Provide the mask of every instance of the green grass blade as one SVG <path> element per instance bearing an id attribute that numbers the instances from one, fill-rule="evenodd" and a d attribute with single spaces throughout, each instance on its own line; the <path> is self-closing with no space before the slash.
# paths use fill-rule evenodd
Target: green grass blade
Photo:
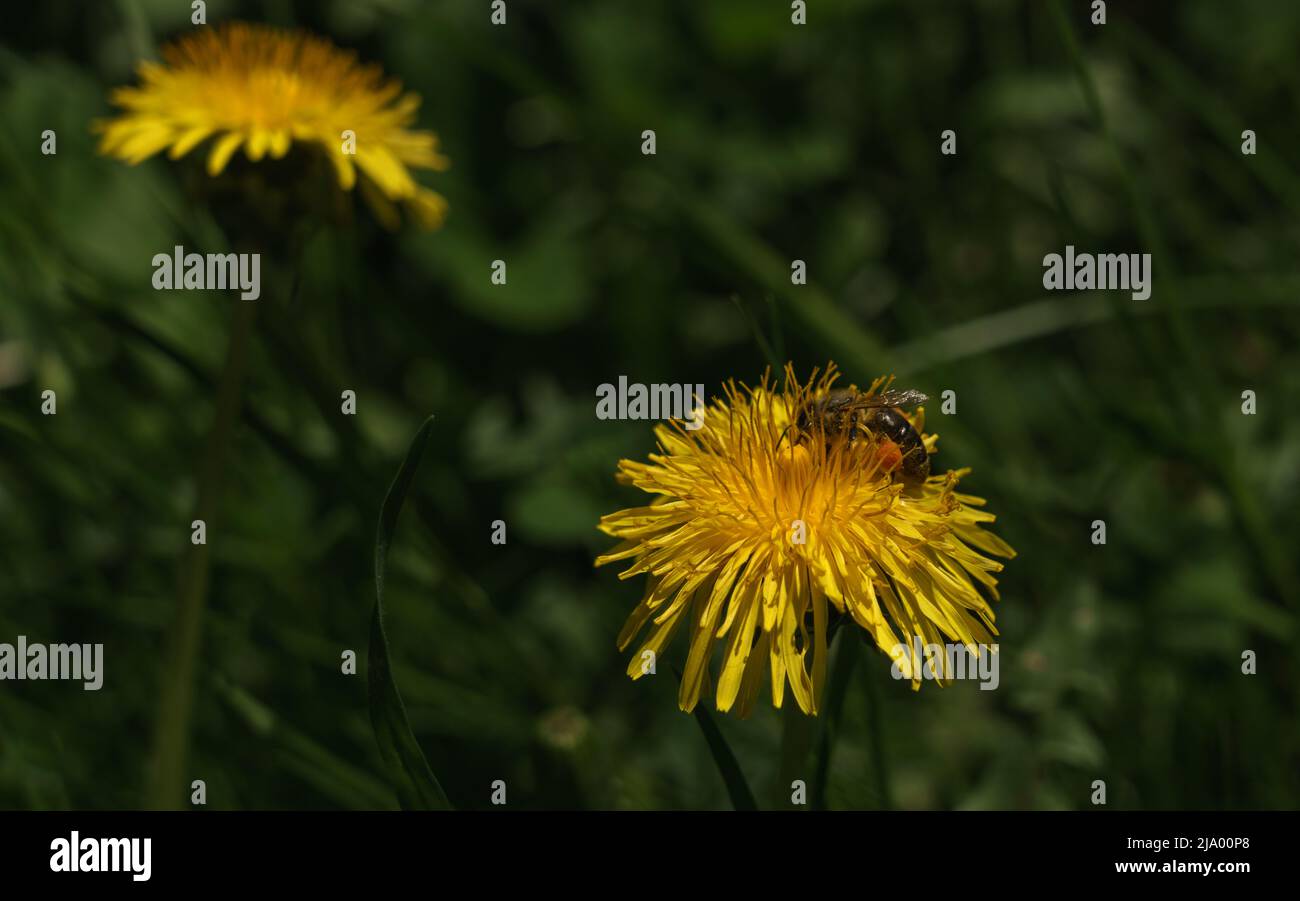
<path id="1" fill-rule="evenodd" d="M 292 726 L 282 717 L 243 689 L 218 678 L 214 683 L 215 690 L 256 737 L 273 749 L 279 763 L 287 771 L 315 787 L 323 794 L 345 809 L 370 810 L 388 810 L 395 808 L 395 799 L 389 786 L 369 773 L 350 764 L 310 738 L 307 734 Z"/>
<path id="2" fill-rule="evenodd" d="M 750 811 L 757 810 L 757 804 L 740 767 L 738 761 L 705 705 L 702 703 L 695 706 L 694 714 L 725 784 L 734 809 L 738 811 Z"/>
<path id="3" fill-rule="evenodd" d="M 389 647 L 384 625 L 384 585 L 387 555 L 396 524 L 432 429 L 433 416 L 423 424 L 413 440 L 382 506 L 375 542 L 375 567 L 376 601 L 372 620 L 368 672 L 370 712 L 376 739 L 403 808 L 449 810 L 451 805 L 413 735 L 402 700 L 391 670 Z"/>
<path id="4" fill-rule="evenodd" d="M 784 308 L 787 318 L 801 325 L 808 334 L 825 345 L 841 368 L 853 377 L 863 379 L 891 371 L 896 361 L 892 353 L 833 300 L 831 296 L 811 281 L 807 285 L 795 286 L 790 283 L 789 263 L 775 250 L 712 206 L 665 183 L 655 182 L 664 185 L 666 196 L 671 197 L 687 222 L 702 240 L 773 296 L 775 309 Z"/>

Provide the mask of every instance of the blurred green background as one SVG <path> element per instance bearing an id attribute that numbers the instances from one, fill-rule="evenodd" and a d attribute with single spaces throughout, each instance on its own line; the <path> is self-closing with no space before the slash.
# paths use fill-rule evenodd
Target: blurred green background
<path id="1" fill-rule="evenodd" d="M 354 222 L 320 229 L 305 247 L 299 299 L 287 302 L 284 273 L 265 272 L 245 399 L 212 551 L 187 774 L 206 780 L 210 809 L 395 807 L 367 715 L 365 676 L 339 673 L 343 648 L 364 656 L 374 595 L 371 560 L 378 506 L 414 431 L 430 412 L 437 426 L 391 553 L 388 603 L 396 673 L 417 739 L 456 806 L 488 809 L 492 780 L 507 780 L 511 808 L 726 808 L 727 794 L 695 721 L 677 710 L 671 674 L 631 683 L 613 639 L 644 586 L 593 567 L 599 515 L 642 500 L 611 479 L 617 459 L 654 449 L 648 423 L 597 421 L 593 393 L 601 382 L 754 382 L 772 359 L 793 359 L 801 374 L 833 358 L 859 384 L 887 371 L 934 396 L 954 389 L 958 415 L 928 411 L 944 467 L 974 467 L 964 486 L 989 500 L 999 531 L 1019 552 L 1001 583 L 1001 688 L 982 693 L 974 682 L 913 692 L 870 650 L 849 688 L 827 796 L 832 808 L 1089 808 L 1093 779 L 1105 779 L 1111 808 L 1295 808 L 1300 800 L 1300 672 L 1296 660 L 1300 360 L 1300 227 L 1300 4 L 1110 3 L 1108 25 L 1089 24 L 1089 3 L 810 1 L 807 26 L 792 26 L 786 1 L 508 3 L 508 26 L 492 27 L 487 2 L 212 2 L 208 23 L 234 18 L 306 27 L 360 53 L 425 97 L 418 123 L 439 132 L 453 169 L 417 177 L 450 199 L 443 231 L 385 233 L 360 205 Z M 177 584 L 230 316 L 230 295 L 152 291 L 150 258 L 176 244 L 217 251 L 212 216 L 189 196 L 183 167 L 157 158 L 135 169 L 97 156 L 89 128 L 139 59 L 189 27 L 190 3 L 173 0 L 33 4 L 4 26 L 0 84 L 0 640 L 104 642 L 107 679 L 98 694 L 71 683 L 0 683 L 0 808 L 141 807 Z M 1080 250 L 1154 254 L 1154 296 L 1043 291 L 1042 258 L 1070 242 Z M 756 791 L 769 801 L 779 762 L 782 713 L 765 707 L 747 721 L 716 717 Z M 807 261 L 809 285 L 790 285 L 791 260 Z M 358 416 L 339 415 L 344 389 L 358 392 Z M 490 285 L 489 265 L 507 260 L 508 286 Z M 44 389 L 58 391 L 58 415 L 39 415 Z M 957 132 L 958 155 L 939 155 L 942 130 Z M 1258 652 L 1259 675 L 1241 675 L 1242 650 Z M 45 128 L 57 130 L 58 156 L 39 153 Z M 1257 130 L 1258 155 L 1239 152 L 1244 128 Z M 658 155 L 640 154 L 642 130 L 657 131 Z M 1090 543 L 1092 520 L 1107 520 L 1108 544 Z M 1258 415 L 1241 415 L 1244 389 L 1258 392 Z M 494 519 L 508 523 L 508 545 L 489 542 Z"/>

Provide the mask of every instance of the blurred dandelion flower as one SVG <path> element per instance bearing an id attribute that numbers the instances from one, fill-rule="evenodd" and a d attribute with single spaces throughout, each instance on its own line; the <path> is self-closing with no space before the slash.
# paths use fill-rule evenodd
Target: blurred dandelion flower
<path id="1" fill-rule="evenodd" d="M 378 66 L 362 65 L 354 55 L 312 35 L 242 22 L 200 29 L 163 48 L 164 63 L 140 62 L 138 69 L 141 86 L 117 88 L 110 99 L 125 111 L 116 118 L 96 125 L 101 134 L 100 152 L 135 165 L 165 149 L 171 159 L 181 158 L 207 139 L 214 139 L 207 157 L 207 174 L 218 176 L 241 146 L 249 161 L 284 158 L 295 142 L 320 149 L 332 165 L 339 186 L 347 192 L 357 185 L 383 224 L 391 228 L 400 222 L 395 205 L 402 204 L 419 224 L 430 229 L 442 224 L 446 211 L 445 199 L 414 181 L 409 168 L 446 169 L 450 162 L 438 152 L 438 137 L 429 131 L 409 131 L 420 99 L 383 74 Z M 345 152 L 346 131 L 355 136 L 354 154 Z"/>
<path id="2" fill-rule="evenodd" d="M 711 684 L 710 661 L 717 644 L 723 644 L 716 708 L 748 715 L 769 670 L 773 705 L 781 707 L 787 681 L 802 712 L 817 714 L 825 680 L 830 627 L 847 613 L 918 688 L 923 674 L 904 649 L 918 637 L 926 644 L 941 644 L 940 635 L 967 645 L 992 642 L 994 613 L 976 583 L 997 599 L 995 574 L 1003 567 L 985 554 L 1013 557 L 1012 547 L 980 526 L 996 518 L 980 510 L 985 501 L 956 491 L 964 470 L 926 476 L 910 484 L 901 477 L 898 449 L 890 440 L 864 431 L 854 437 L 823 435 L 809 442 L 799 424 L 800 411 L 831 394 L 835 367 L 801 385 L 788 365 L 781 391 L 765 376 L 757 389 L 728 383 L 724 396 L 703 411 L 703 426 L 691 431 L 678 421 L 655 427 L 659 450 L 645 462 L 620 460 L 617 479 L 658 497 L 649 506 L 627 509 L 602 517 L 600 530 L 623 541 L 595 562 L 633 561 L 619 578 L 648 575 L 646 593 L 617 638 L 621 650 L 650 622 L 650 633 L 627 670 L 634 680 L 646 672 L 646 650 L 658 656 L 680 627 L 689 632 L 689 648 L 679 691 L 679 706 L 689 713 Z M 936 436 L 923 434 L 923 408 L 908 418 L 928 453 L 935 452 Z M 874 397 L 888 385 L 879 378 L 863 396 Z"/>

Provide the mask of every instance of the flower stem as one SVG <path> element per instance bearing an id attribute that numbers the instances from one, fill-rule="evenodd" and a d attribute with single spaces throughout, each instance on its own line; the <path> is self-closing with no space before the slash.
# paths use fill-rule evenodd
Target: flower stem
<path id="1" fill-rule="evenodd" d="M 168 633 L 167 660 L 163 675 L 146 799 L 148 809 L 176 809 L 182 805 L 188 783 L 185 773 L 194 686 L 203 614 L 209 587 L 210 551 L 206 541 L 188 546 L 181 565 L 178 605 Z M 256 307 L 256 303 L 235 298 L 225 363 L 218 382 L 214 417 L 198 474 L 196 505 L 193 518 L 205 523 L 205 538 L 215 534 L 215 519 L 219 510 L 224 474 L 239 416 L 242 388 Z"/>
<path id="2" fill-rule="evenodd" d="M 817 761 L 812 792 L 811 805 L 814 810 L 824 810 L 835 742 L 841 730 L 843 707 L 859 651 L 858 639 L 853 633 L 841 630 L 827 690 L 827 699 L 818 742 Z"/>
<path id="3" fill-rule="evenodd" d="M 880 690 L 874 678 L 866 678 L 868 697 L 868 726 L 873 764 L 872 769 L 876 784 L 876 792 L 881 809 L 892 810 L 894 805 L 890 791 L 890 779 L 888 763 L 884 747 L 883 734 L 882 700 Z"/>
<path id="4" fill-rule="evenodd" d="M 813 782 L 807 768 L 810 752 L 814 742 L 814 718 L 803 713 L 793 698 L 787 697 L 781 711 L 783 721 L 780 758 L 777 782 L 773 790 L 774 809 L 781 810 L 791 809 L 794 789 L 791 784 L 800 779 L 806 787 Z M 802 810 L 806 807 L 796 806 L 794 810 Z"/>

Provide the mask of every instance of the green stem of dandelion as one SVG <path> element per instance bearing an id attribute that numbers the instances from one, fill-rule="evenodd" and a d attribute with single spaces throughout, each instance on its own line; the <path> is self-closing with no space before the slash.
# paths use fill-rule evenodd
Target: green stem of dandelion
<path id="1" fill-rule="evenodd" d="M 850 632 L 842 632 L 828 683 L 826 704 L 822 717 L 817 753 L 817 762 L 811 794 L 811 805 L 814 810 L 826 810 L 826 797 L 835 742 L 839 735 L 842 722 L 842 713 L 847 692 L 860 650 L 856 636 Z"/>
<path id="2" fill-rule="evenodd" d="M 152 760 L 145 804 L 149 809 L 176 809 L 182 805 L 186 788 L 185 769 L 202 620 L 209 588 L 210 552 L 207 542 L 189 545 L 181 566 L 179 601 L 169 633 L 167 662 L 163 674 L 159 711 L 155 729 Z M 235 299 L 225 362 L 218 383 L 214 418 L 199 469 L 194 519 L 203 521 L 207 535 L 213 533 L 223 485 L 226 466 L 239 416 L 241 394 L 256 307 L 254 302 Z"/>
<path id="3" fill-rule="evenodd" d="M 156 59 L 155 46 L 148 20 L 138 0 L 120 0 L 119 5 L 125 24 L 124 31 L 133 58 L 139 60 Z"/>
<path id="4" fill-rule="evenodd" d="M 891 783 L 887 756 L 885 751 L 881 692 L 874 677 L 862 680 L 867 684 L 868 704 L 868 729 L 872 762 L 872 768 L 878 801 L 882 809 L 890 810 L 894 808 L 890 787 Z"/>
<path id="5" fill-rule="evenodd" d="M 782 732 L 780 760 L 776 783 L 773 789 L 773 808 L 779 810 L 804 810 L 805 806 L 793 806 L 795 795 L 795 781 L 801 781 L 806 788 L 812 781 L 808 769 L 809 758 L 816 736 L 816 719 L 804 713 L 794 699 L 787 694 L 782 707 Z"/>

